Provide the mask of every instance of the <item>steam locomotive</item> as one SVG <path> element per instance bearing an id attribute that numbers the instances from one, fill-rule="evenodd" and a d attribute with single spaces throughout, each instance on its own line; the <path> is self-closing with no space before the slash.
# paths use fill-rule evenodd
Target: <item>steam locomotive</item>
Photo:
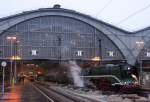
<path id="1" fill-rule="evenodd" d="M 87 68 L 82 68 L 82 72 L 80 77 L 83 78 L 85 83 L 84 83 L 86 87 L 96 88 L 100 90 L 109 91 L 109 90 L 112 91 L 122 92 L 126 93 L 133 92 L 137 91 L 139 88 L 137 75 L 136 75 L 135 71 L 130 65 L 126 64 L 119 64 L 115 65 L 111 64 L 107 64 L 107 65 L 100 66 Z M 46 81 L 51 81 L 63 84 L 73 84 L 73 80 L 70 76 L 70 72 L 69 72 L 68 68 L 64 67 L 58 67 L 60 68 L 55 68 L 55 69 L 50 71 L 50 72 L 45 78 Z M 92 86 L 93 85 L 95 86 Z"/>
<path id="2" fill-rule="evenodd" d="M 96 85 L 97 88 L 101 90 L 108 91 L 110 91 L 108 90 L 120 92 L 127 93 L 135 93 L 135 92 L 137 93 L 140 87 L 138 83 L 137 73 L 136 73 L 135 69 L 130 66 L 131 65 L 125 64 L 120 64 L 116 65 L 108 64 L 104 66 L 95 67 L 87 69 L 84 71 L 84 75 L 82 76 L 85 80 L 87 79 L 89 80 Z"/>

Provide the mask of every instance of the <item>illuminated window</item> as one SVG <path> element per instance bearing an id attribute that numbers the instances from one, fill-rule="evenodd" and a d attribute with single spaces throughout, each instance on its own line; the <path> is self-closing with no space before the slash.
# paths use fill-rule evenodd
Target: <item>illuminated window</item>
<path id="1" fill-rule="evenodd" d="M 36 56 L 38 52 L 36 51 L 38 50 L 31 50 L 31 54 L 32 56 Z"/>
<path id="2" fill-rule="evenodd" d="M 76 56 L 83 56 L 83 51 L 77 51 L 76 54 Z"/>
<path id="3" fill-rule="evenodd" d="M 147 52 L 146 55 L 148 57 L 150 57 L 150 52 Z"/>
<path id="4" fill-rule="evenodd" d="M 114 56 L 114 52 L 112 51 L 108 51 L 107 53 L 109 57 L 113 57 Z"/>

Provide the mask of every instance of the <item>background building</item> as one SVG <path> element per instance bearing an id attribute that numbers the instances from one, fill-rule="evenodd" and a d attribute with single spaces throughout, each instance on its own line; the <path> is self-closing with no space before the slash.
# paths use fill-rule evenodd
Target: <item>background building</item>
<path id="1" fill-rule="evenodd" d="M 145 74 L 145 81 L 150 79 L 149 73 L 150 69 L 149 67 L 150 51 L 149 40 L 150 40 L 149 36 L 150 28 L 147 28 L 140 31 L 134 32 L 129 32 L 115 27 L 102 21 L 93 18 L 87 15 L 82 14 L 75 11 L 60 8 L 60 5 L 56 5 L 52 8 L 45 8 L 33 11 L 29 11 L 19 14 L 3 18 L 0 19 L 0 50 L 1 54 L 0 59 L 18 59 L 27 60 L 38 59 L 61 60 L 67 60 L 74 59 L 85 60 L 89 61 L 95 58 L 107 63 L 111 62 L 115 62 L 126 61 L 128 64 L 135 65 L 140 62 L 144 68 Z"/>

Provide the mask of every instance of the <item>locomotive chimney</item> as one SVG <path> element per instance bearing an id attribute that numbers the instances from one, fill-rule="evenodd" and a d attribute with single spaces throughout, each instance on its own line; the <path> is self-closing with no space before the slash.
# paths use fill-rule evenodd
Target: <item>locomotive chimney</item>
<path id="1" fill-rule="evenodd" d="M 60 6 L 62 5 L 56 4 L 52 7 L 58 9 L 62 7 Z"/>

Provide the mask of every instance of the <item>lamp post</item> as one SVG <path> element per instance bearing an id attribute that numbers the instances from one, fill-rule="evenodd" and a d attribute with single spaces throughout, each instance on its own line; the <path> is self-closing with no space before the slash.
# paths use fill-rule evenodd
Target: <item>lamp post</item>
<path id="1" fill-rule="evenodd" d="M 12 60 L 13 52 L 13 42 L 16 41 L 16 37 L 14 36 L 8 36 L 6 39 L 10 41 L 11 45 L 10 44 L 11 49 L 9 50 L 11 50 L 10 55 L 10 64 L 11 62 L 10 71 L 10 85 L 13 85 L 15 83 L 12 83 L 13 75 L 13 58 Z"/>
<path id="2" fill-rule="evenodd" d="M 142 65 L 143 67 L 142 63 L 142 59 L 141 61 L 139 56 L 138 60 L 140 69 L 140 73 L 139 76 L 140 74 L 139 78 L 139 82 L 142 87 L 143 74 L 143 70 Z M 144 42 L 142 41 L 136 41 L 136 43 L 140 49 L 142 53 L 143 50 L 144 44 Z"/>
<path id="3" fill-rule="evenodd" d="M 59 60 L 61 64 L 62 55 L 61 57 L 61 46 L 62 40 L 60 36 L 57 36 L 58 42 L 58 46 L 60 47 L 60 51 Z"/>
<path id="4" fill-rule="evenodd" d="M 7 64 L 4 60 L 2 63 L 1 61 L 1 64 L 3 72 L 2 78 L 3 76 L 2 80 L 3 78 L 2 83 L 2 94 L 4 94 L 5 90 L 5 68 Z"/>
<path id="5" fill-rule="evenodd" d="M 14 77 L 15 81 L 14 79 L 16 85 L 17 79 L 17 62 L 15 61 L 20 60 L 22 59 L 18 56 L 17 51 L 17 47 L 18 41 L 15 41 L 15 45 L 14 58 L 15 63 L 14 70 Z"/>
<path id="6" fill-rule="evenodd" d="M 139 81 L 141 86 L 142 86 L 143 74 L 142 61 L 142 60 L 139 61 L 140 67 L 140 77 Z"/>
<path id="7" fill-rule="evenodd" d="M 102 43 L 101 39 L 98 39 L 99 45 L 99 56 L 101 60 L 100 61 L 102 61 L 102 47 L 101 43 Z M 99 63 L 100 63 L 101 62 L 99 62 Z"/>

